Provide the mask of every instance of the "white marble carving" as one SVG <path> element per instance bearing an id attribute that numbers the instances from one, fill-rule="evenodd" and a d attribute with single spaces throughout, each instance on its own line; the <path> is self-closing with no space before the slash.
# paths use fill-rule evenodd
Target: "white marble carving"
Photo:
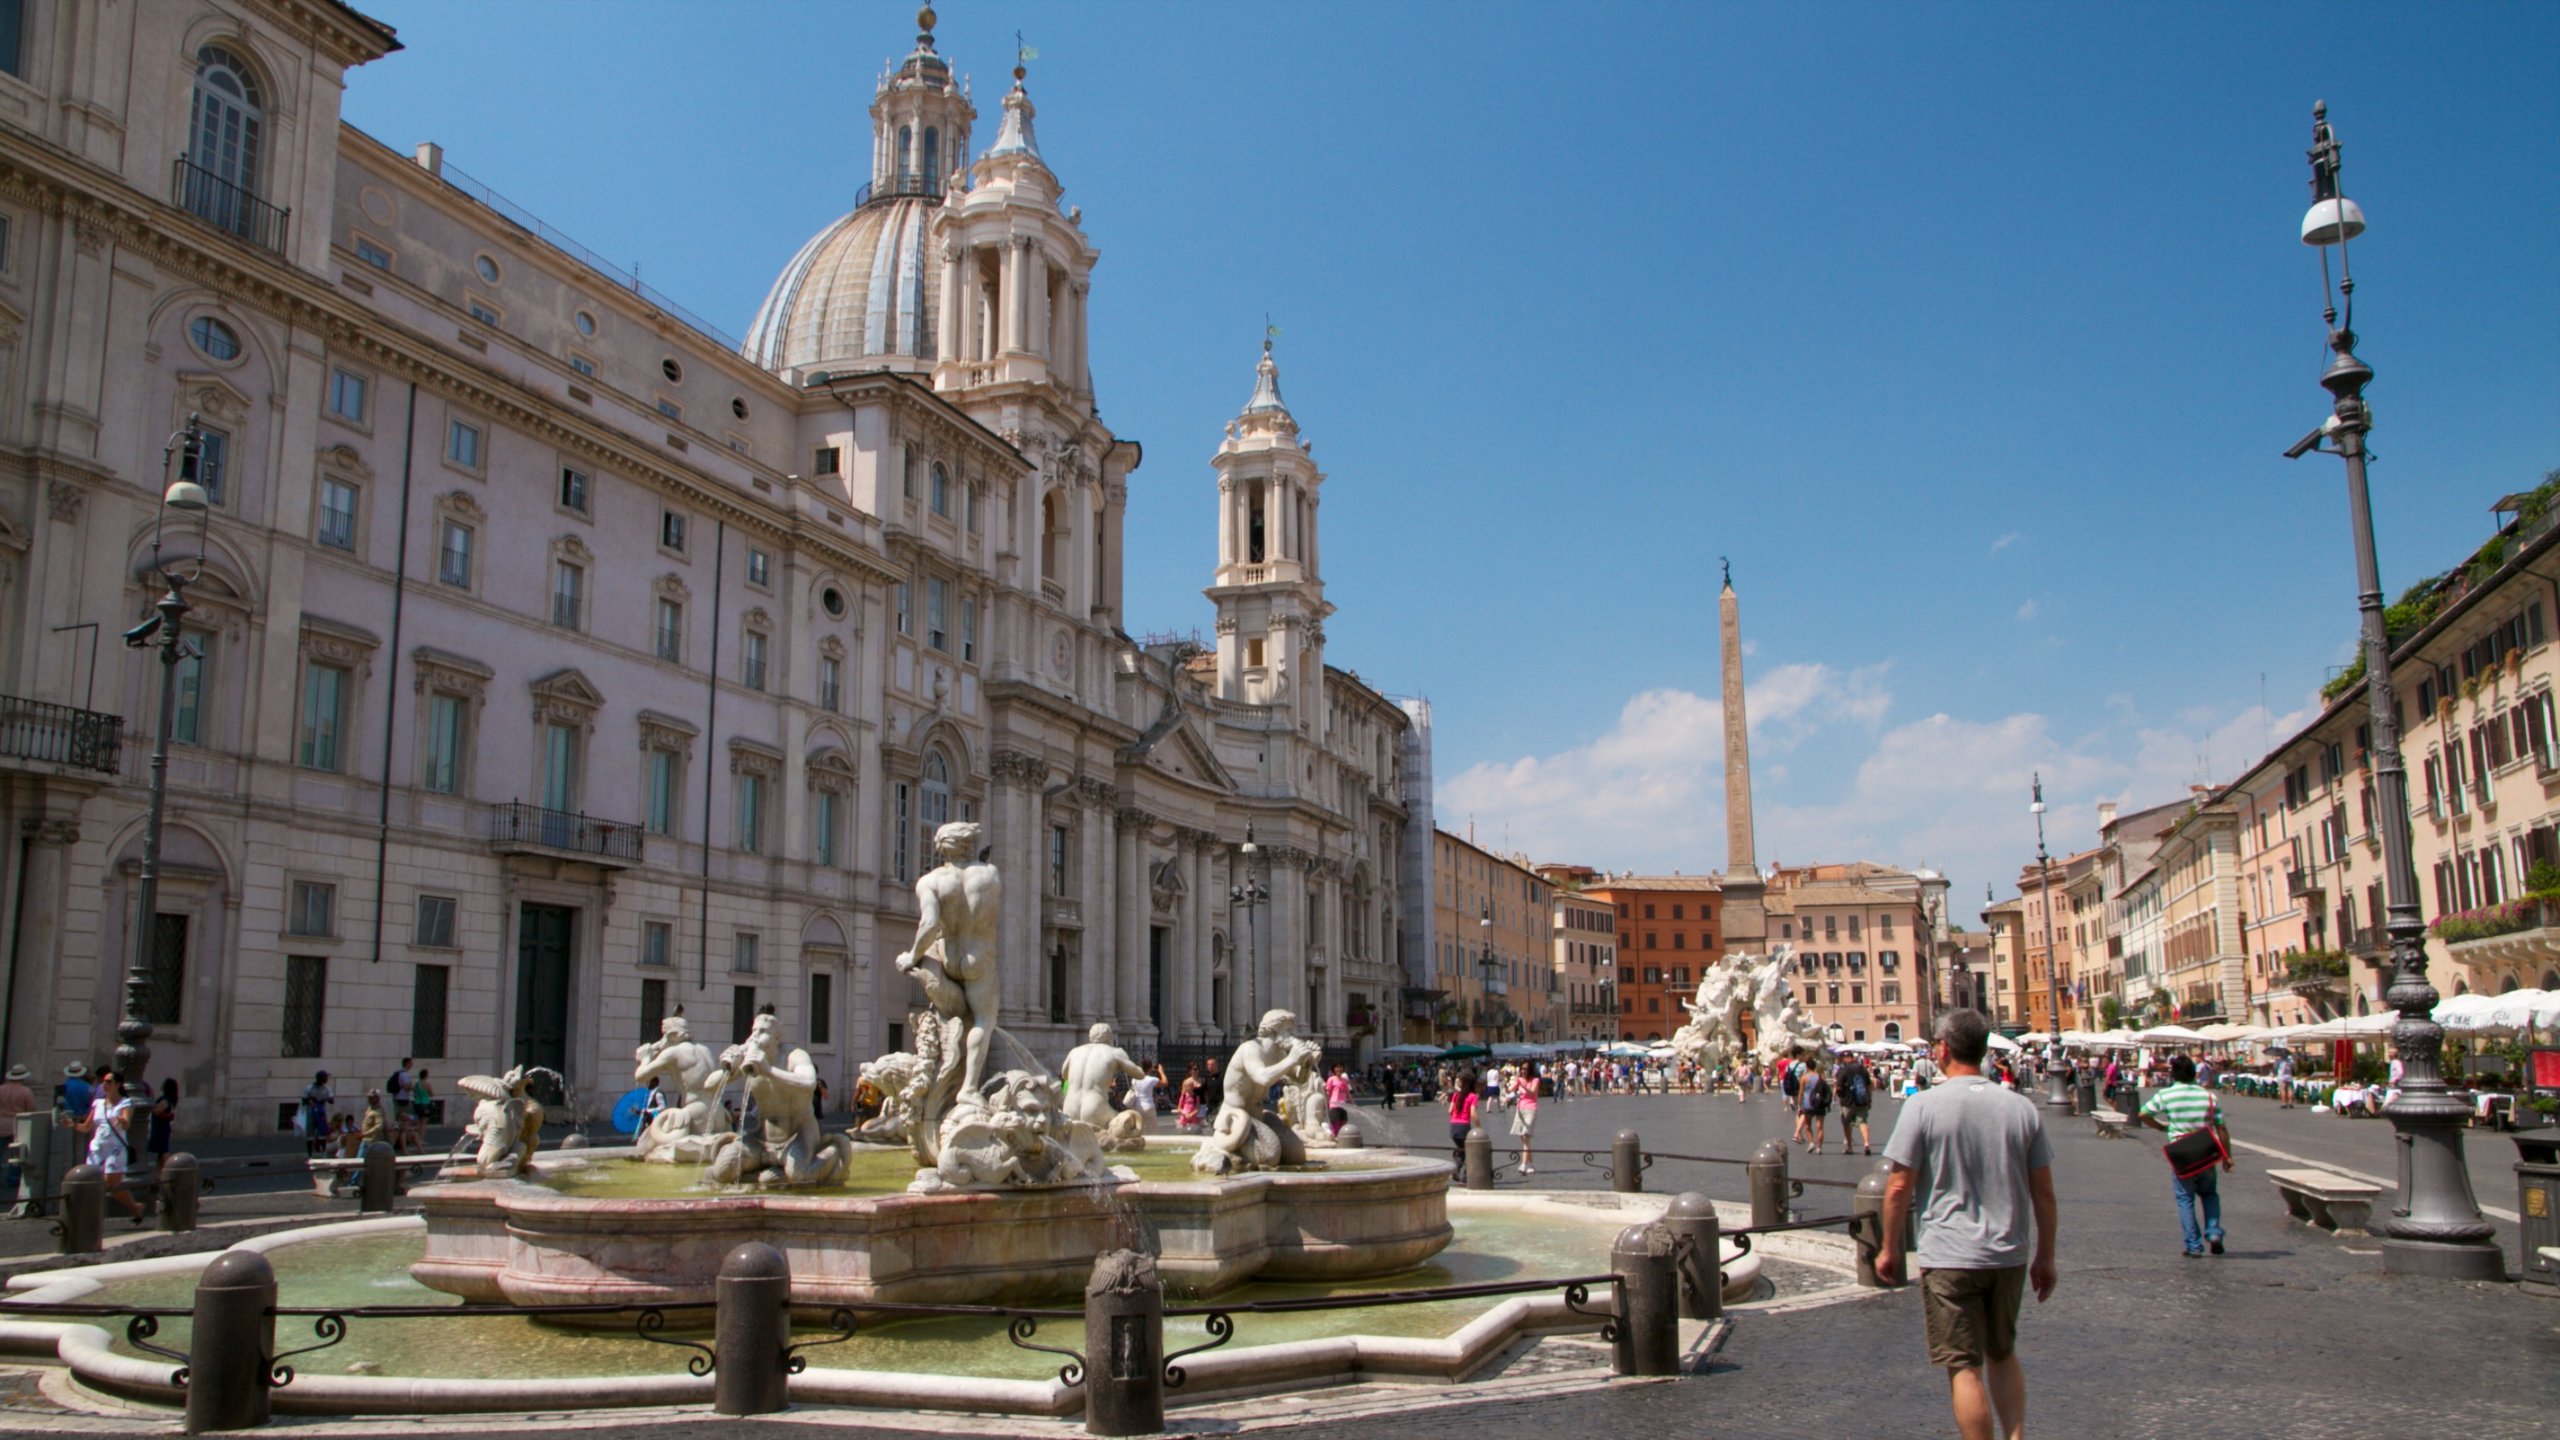
<path id="1" fill-rule="evenodd" d="M 520 1065 L 499 1076 L 477 1074 L 461 1077 L 457 1088 L 477 1101 L 467 1134 L 477 1140 L 476 1162 L 479 1179 L 511 1178 L 530 1167 L 544 1119 L 544 1107 L 526 1092 L 535 1070 Z"/>
<path id="2" fill-rule="evenodd" d="M 680 1013 L 663 1019 L 660 1038 L 636 1048 L 634 1082 L 644 1086 L 663 1081 L 674 1093 L 676 1102 L 652 1117 L 635 1138 L 635 1155 L 643 1161 L 701 1164 L 710 1158 L 718 1142 L 730 1129 L 728 1114 L 720 1102 L 721 1091 L 732 1077 L 706 1046 L 693 1039 L 687 1022 Z"/>
<path id="3" fill-rule="evenodd" d="M 754 1131 L 720 1137 L 709 1159 L 709 1177 L 719 1183 L 825 1185 L 840 1182 L 851 1157 L 851 1143 L 842 1136 L 824 1135 L 815 1110 L 816 1069 L 806 1050 L 788 1047 L 781 1036 L 779 1019 L 770 1006 L 756 1016 L 747 1040 L 722 1052 L 719 1061 L 721 1071 L 742 1081 L 759 1118 Z"/>
<path id="4" fill-rule="evenodd" d="M 1063 1066 L 1065 1085 L 1065 1113 L 1069 1119 L 1091 1126 L 1101 1138 L 1102 1149 L 1109 1151 L 1143 1149 L 1146 1142 L 1142 1118 L 1133 1112 L 1116 1110 L 1110 1099 L 1111 1086 L 1120 1076 L 1139 1077 L 1146 1073 L 1116 1044 L 1114 1031 L 1108 1024 L 1098 1023 L 1090 1027 L 1088 1043 L 1070 1051 Z"/>
<path id="5" fill-rule="evenodd" d="M 1312 1075 L 1321 1055 L 1321 1045 L 1295 1035 L 1296 1016 L 1287 1010 L 1266 1011 L 1254 1036 L 1238 1046 L 1227 1069 L 1224 1097 L 1211 1134 L 1199 1147 L 1192 1161 L 1193 1170 L 1214 1176 L 1275 1167 L 1304 1160 L 1304 1150 L 1295 1132 L 1267 1124 L 1261 1116 L 1270 1087 Z"/>

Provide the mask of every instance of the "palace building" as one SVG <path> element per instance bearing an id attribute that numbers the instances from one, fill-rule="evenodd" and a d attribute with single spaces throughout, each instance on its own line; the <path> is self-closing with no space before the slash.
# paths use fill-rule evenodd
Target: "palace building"
<path id="1" fill-rule="evenodd" d="M 1143 450 L 1108 427 L 1086 347 L 1099 254 L 1040 151 L 1020 69 L 984 145 L 968 85 L 922 30 L 876 86 L 869 182 L 785 267 L 739 343 L 561 238 L 426 146 L 398 152 L 338 119 L 350 73 L 399 49 L 390 29 L 333 0 L 0 1 L 18 25 L 0 60 L 0 820 L 15 843 L 0 876 L 7 973 L 0 1051 L 45 1073 L 110 1051 L 129 969 L 144 951 L 154 1079 L 175 1075 L 206 1132 L 270 1131 L 318 1069 L 350 1096 L 412 1055 L 438 1079 L 532 1063 L 564 1071 L 590 1118 L 628 1085 L 630 1049 L 679 1007 L 716 1046 L 770 1003 L 843 1096 L 858 1062 L 901 1044 L 918 992 L 890 963 L 915 933 L 914 886 L 942 822 L 980 820 L 1005 878 L 1003 1024 L 1049 1064 L 1101 1019 L 1135 1052 L 1179 1057 L 1234 1043 L 1276 1005 L 1350 1060 L 1398 1039 L 1405 990 L 1429 986 L 1428 901 L 1406 891 L 1427 814 L 1427 732 L 1402 704 L 1327 661 L 1319 471 L 1265 346 L 1222 433 L 1204 416 L 1205 468 L 1165 479 L 1148 503 L 1216 506 L 1218 553 L 1202 556 L 1215 643 L 1147 636 L 1123 612 L 1124 524 Z M 169 732 L 159 736 L 160 652 L 115 644 L 164 594 L 163 565 L 192 579 Z M 167 812 L 155 913 L 135 913 L 154 743 L 167 741 Z M 194 417 L 206 518 L 159 510 L 172 440 Z"/>

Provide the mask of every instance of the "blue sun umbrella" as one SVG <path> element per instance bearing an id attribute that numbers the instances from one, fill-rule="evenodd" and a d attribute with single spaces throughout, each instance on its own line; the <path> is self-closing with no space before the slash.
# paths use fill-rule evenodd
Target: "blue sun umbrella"
<path id="1" fill-rule="evenodd" d="M 651 1087 L 640 1087 L 628 1091 L 618 1099 L 612 1111 L 611 1122 L 617 1133 L 635 1136 L 649 1110 L 654 1091 Z"/>

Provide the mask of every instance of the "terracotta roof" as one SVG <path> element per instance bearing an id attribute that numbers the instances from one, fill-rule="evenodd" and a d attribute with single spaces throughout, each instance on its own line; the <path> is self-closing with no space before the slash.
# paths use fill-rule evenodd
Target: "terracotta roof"
<path id="1" fill-rule="evenodd" d="M 1800 887 L 1792 892 L 1792 899 L 1797 906 L 1845 905 L 1850 906 L 1915 905 L 1913 897 L 1857 885 L 1816 885 Z"/>
<path id="2" fill-rule="evenodd" d="M 1680 891 L 1684 892 L 1717 891 L 1722 888 L 1721 876 L 1604 876 L 1583 887 L 1589 891 L 1623 890 L 1628 891 Z"/>

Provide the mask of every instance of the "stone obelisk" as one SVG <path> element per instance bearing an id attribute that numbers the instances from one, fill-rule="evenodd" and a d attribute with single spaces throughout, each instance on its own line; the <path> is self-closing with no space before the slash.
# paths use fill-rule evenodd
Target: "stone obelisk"
<path id="1" fill-rule="evenodd" d="M 1767 947 L 1768 933 L 1764 885 L 1756 860 L 1738 598 L 1731 582 L 1728 562 L 1719 599 L 1719 620 L 1728 854 L 1721 882 L 1722 933 L 1724 953 L 1764 953 Z"/>

